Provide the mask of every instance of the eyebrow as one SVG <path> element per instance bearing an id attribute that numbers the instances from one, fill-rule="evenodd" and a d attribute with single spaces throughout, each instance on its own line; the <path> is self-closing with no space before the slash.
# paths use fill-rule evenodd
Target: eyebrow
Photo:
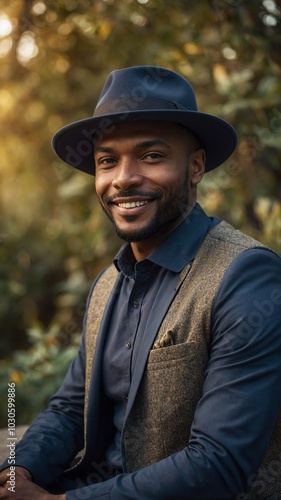
<path id="1" fill-rule="evenodd" d="M 99 146 L 93 150 L 96 152 L 108 153 L 112 153 L 113 152 L 113 148 L 109 147 L 101 146 Z"/>
<path id="2" fill-rule="evenodd" d="M 161 146 L 170 147 L 166 142 L 160 139 L 150 139 L 152 140 L 147 140 L 142 142 L 138 144 L 137 143 L 137 147 L 141 149 L 143 148 L 147 148 L 156 146 L 160 145 Z"/>
<path id="3" fill-rule="evenodd" d="M 143 141 L 141 142 L 136 144 L 135 147 L 137 149 L 143 149 L 158 146 L 162 146 L 170 148 L 169 144 L 164 141 L 160 139 L 152 139 L 150 140 Z M 110 153 L 114 152 L 114 148 L 109 146 L 98 146 L 95 150 L 96 154 L 97 152 L 106 153 Z"/>

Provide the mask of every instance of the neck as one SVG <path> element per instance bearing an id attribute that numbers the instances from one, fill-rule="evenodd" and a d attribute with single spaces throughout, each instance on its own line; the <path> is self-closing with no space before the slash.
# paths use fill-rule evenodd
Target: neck
<path id="1" fill-rule="evenodd" d="M 172 232 L 178 227 L 188 214 L 191 210 L 191 209 L 187 212 L 183 213 L 181 217 L 164 228 L 163 228 L 158 231 L 152 236 L 144 240 L 137 242 L 132 242 L 130 243 L 133 253 L 137 262 L 143 260 L 153 253 Z"/>

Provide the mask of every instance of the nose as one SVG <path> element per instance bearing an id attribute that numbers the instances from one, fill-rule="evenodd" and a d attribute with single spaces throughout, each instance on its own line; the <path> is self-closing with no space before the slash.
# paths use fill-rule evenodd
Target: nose
<path id="1" fill-rule="evenodd" d="M 142 182 L 142 177 L 139 171 L 139 167 L 136 161 L 132 161 L 134 160 L 127 158 L 119 161 L 118 165 L 116 166 L 115 173 L 112 183 L 113 187 L 118 190 L 126 190 L 135 186 L 139 186 Z"/>

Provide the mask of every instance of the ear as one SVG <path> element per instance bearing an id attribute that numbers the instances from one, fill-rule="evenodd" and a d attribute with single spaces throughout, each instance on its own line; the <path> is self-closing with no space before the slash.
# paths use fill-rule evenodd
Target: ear
<path id="1" fill-rule="evenodd" d="M 192 185 L 197 185 L 201 180 L 205 172 L 205 168 L 206 156 L 205 149 L 201 148 L 191 153 L 189 161 L 190 175 L 190 180 Z"/>

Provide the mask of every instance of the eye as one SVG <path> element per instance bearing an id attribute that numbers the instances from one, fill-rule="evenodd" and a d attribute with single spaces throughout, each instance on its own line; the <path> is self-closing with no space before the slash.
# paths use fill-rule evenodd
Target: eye
<path id="1" fill-rule="evenodd" d="M 113 157 L 107 156 L 105 157 L 101 157 L 96 159 L 96 165 L 104 168 L 109 167 L 116 164 L 117 160 Z"/>
<path id="2" fill-rule="evenodd" d="M 145 153 L 147 154 L 143 155 L 142 159 L 146 161 L 152 162 L 156 162 L 164 157 L 163 153 L 156 152 L 152 151 L 154 152 Z"/>
<path id="3" fill-rule="evenodd" d="M 112 157 L 106 157 L 98 159 L 98 163 L 101 164 L 106 164 L 114 162 L 116 160 Z"/>

